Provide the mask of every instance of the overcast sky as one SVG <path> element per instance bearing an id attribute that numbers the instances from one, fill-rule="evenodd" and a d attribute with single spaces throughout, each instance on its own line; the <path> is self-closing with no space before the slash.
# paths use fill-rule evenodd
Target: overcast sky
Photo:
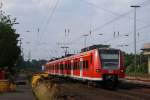
<path id="1" fill-rule="evenodd" d="M 17 21 L 21 23 L 14 26 L 19 34 L 22 41 L 22 45 L 24 56 L 27 59 L 31 57 L 33 59 L 49 59 L 52 57 L 56 57 L 60 56 L 64 54 L 64 50 L 59 47 L 64 45 L 57 45 L 67 43 L 70 48 L 69 49 L 70 53 L 76 53 L 80 51 L 80 49 L 84 47 L 84 39 L 83 34 L 89 34 L 91 29 L 91 34 L 87 38 L 87 46 L 94 44 L 110 44 L 114 48 L 118 48 L 129 53 L 133 52 L 134 48 L 133 41 L 133 20 L 134 16 L 133 8 L 130 7 L 130 5 L 141 5 L 141 7 L 137 9 L 137 32 L 139 35 L 137 33 L 137 52 L 139 52 L 143 45 L 143 43 L 150 42 L 150 32 L 149 34 L 150 26 L 150 0 L 0 0 L 3 4 L 2 10 L 9 14 L 13 17 L 17 17 Z M 130 45 L 127 47 L 121 47 L 118 45 Z M 67 31 L 65 34 L 65 29 L 69 30 L 69 34 Z M 114 38 L 114 32 L 116 32 L 116 36 Z M 119 37 L 117 34 L 119 31 Z M 123 35 L 129 35 L 128 37 Z M 104 35 L 97 35 L 102 34 Z"/>

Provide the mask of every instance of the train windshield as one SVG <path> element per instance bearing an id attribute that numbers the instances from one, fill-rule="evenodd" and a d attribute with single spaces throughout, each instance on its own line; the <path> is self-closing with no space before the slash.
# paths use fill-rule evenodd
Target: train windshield
<path id="1" fill-rule="evenodd" d="M 101 62 L 104 69 L 118 69 L 119 61 L 119 51 L 117 50 L 99 50 L 100 56 L 102 62 Z"/>

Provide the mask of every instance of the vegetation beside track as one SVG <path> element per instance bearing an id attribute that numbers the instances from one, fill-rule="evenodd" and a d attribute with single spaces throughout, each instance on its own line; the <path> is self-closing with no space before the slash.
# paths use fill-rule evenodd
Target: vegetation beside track
<path id="1" fill-rule="evenodd" d="M 135 68 L 134 63 L 134 54 L 127 54 L 126 52 L 125 56 L 125 60 L 126 74 L 129 75 L 139 75 L 137 76 L 141 75 L 139 76 L 143 75 L 144 75 L 144 76 L 148 74 L 148 67 L 147 62 L 148 64 L 148 60 L 147 56 L 141 55 L 143 54 L 139 54 L 137 55 L 137 59 L 136 63 L 137 61 L 137 65 Z"/>

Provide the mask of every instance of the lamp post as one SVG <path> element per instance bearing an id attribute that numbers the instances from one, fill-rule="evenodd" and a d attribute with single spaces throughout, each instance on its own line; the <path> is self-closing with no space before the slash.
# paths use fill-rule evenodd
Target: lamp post
<path id="1" fill-rule="evenodd" d="M 133 5 L 129 7 L 135 8 L 134 9 L 134 55 L 135 53 L 134 62 L 135 72 L 136 74 L 136 64 L 137 66 L 136 61 L 137 57 L 136 56 L 136 9 L 140 7 L 139 5 Z"/>
<path id="2" fill-rule="evenodd" d="M 0 4 L 0 10 L 3 6 L 3 3 L 1 1 Z"/>

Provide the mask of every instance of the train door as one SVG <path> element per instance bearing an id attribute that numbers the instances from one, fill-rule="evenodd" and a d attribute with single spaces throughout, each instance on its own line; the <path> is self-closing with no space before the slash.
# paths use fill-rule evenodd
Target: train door
<path id="1" fill-rule="evenodd" d="M 73 76 L 73 67 L 74 63 L 72 59 L 71 61 L 71 76 Z"/>
<path id="2" fill-rule="evenodd" d="M 61 72 L 61 63 L 59 63 L 58 66 L 58 71 L 59 71 L 58 73 L 60 76 Z"/>
<path id="3" fill-rule="evenodd" d="M 82 78 L 83 74 L 83 58 L 80 58 L 80 63 L 79 67 L 80 71 L 80 78 Z"/>
<path id="4" fill-rule="evenodd" d="M 53 69 L 54 71 L 53 70 L 54 73 L 53 74 L 55 75 L 55 64 L 52 66 L 54 67 Z"/>

